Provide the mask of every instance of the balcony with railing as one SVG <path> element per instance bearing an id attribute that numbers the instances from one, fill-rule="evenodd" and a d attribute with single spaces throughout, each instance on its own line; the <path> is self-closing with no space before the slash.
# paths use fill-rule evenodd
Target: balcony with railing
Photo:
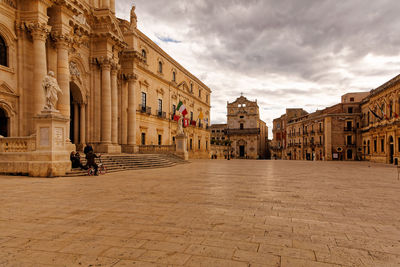
<path id="1" fill-rule="evenodd" d="M 148 115 L 151 115 L 151 107 L 145 106 L 144 107 L 141 103 L 139 106 L 139 111 L 142 113 L 144 113 Z"/>
<path id="2" fill-rule="evenodd" d="M 355 130 L 355 128 L 353 127 L 346 127 L 348 126 L 344 127 L 344 132 L 354 132 Z"/>
<path id="3" fill-rule="evenodd" d="M 346 145 L 348 147 L 356 147 L 356 144 L 353 142 L 347 142 Z"/>
<path id="4" fill-rule="evenodd" d="M 238 128 L 234 129 L 235 128 L 229 128 L 231 129 L 226 129 L 226 134 L 229 135 L 238 135 L 255 134 L 260 134 L 260 129 L 258 128 L 246 128 L 242 129 Z"/>
<path id="5" fill-rule="evenodd" d="M 157 110 L 157 116 L 160 118 L 164 118 L 165 120 L 166 116 L 166 112 L 164 112 L 161 110 Z"/>

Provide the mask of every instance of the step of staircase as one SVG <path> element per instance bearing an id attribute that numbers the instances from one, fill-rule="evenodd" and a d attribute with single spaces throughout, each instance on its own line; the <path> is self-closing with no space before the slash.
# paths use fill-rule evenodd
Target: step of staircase
<path id="1" fill-rule="evenodd" d="M 178 164 L 184 164 L 189 163 L 176 156 L 171 154 L 116 154 L 118 155 L 103 154 L 101 157 L 101 161 L 104 165 L 106 167 L 107 173 L 111 173 L 115 172 L 128 170 L 143 169 L 162 168 L 174 166 Z M 73 169 L 65 175 L 68 177 L 81 176 L 87 175 L 87 170 Z M 86 159 L 81 156 L 82 165 L 86 165 Z M 98 160 L 95 161 L 99 162 Z"/>

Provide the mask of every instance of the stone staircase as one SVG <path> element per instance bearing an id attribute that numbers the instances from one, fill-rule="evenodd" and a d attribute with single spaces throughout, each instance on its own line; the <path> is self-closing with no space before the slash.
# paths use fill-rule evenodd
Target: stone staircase
<path id="1" fill-rule="evenodd" d="M 178 164 L 182 164 L 189 163 L 172 154 L 120 154 L 114 155 L 106 154 L 102 154 L 101 161 L 105 166 L 107 170 L 107 173 L 129 170 L 142 169 L 161 168 L 174 166 Z M 87 171 L 79 169 L 73 169 L 65 175 L 68 177 L 79 176 L 83 176 L 87 175 Z M 83 165 L 87 164 L 83 153 L 79 153 L 81 154 L 81 160 Z M 95 162 L 99 163 L 98 158 Z"/>

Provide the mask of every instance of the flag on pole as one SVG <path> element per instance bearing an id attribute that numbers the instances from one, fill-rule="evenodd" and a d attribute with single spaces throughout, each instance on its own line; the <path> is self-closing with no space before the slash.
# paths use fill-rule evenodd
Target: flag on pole
<path id="1" fill-rule="evenodd" d="M 201 110 L 200 113 L 198 117 L 200 120 L 203 120 L 204 116 Z"/>
<path id="2" fill-rule="evenodd" d="M 381 118 L 386 117 L 386 115 L 383 109 L 383 105 L 384 105 L 382 102 L 382 106 L 378 104 L 378 106 L 381 112 L 382 116 L 383 117 Z"/>
<path id="3" fill-rule="evenodd" d="M 377 114 L 369 107 L 370 112 L 377 118 L 380 120 L 384 119 Z"/>
<path id="4" fill-rule="evenodd" d="M 189 125 L 190 120 L 188 118 L 184 118 L 183 121 L 183 127 L 188 127 Z"/>
<path id="5" fill-rule="evenodd" d="M 179 121 L 180 116 L 176 115 L 174 115 L 173 120 L 175 121 Z"/>
<path id="6" fill-rule="evenodd" d="M 186 108 L 182 102 L 183 101 L 179 101 L 177 108 L 178 111 L 184 116 L 188 113 L 186 109 Z"/>

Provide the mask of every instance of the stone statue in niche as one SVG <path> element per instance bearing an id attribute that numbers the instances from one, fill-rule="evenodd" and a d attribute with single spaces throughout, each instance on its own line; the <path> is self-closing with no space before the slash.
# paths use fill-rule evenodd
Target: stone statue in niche
<path id="1" fill-rule="evenodd" d="M 43 80 L 42 84 L 45 94 L 45 103 L 44 110 L 55 111 L 57 110 L 56 107 L 58 100 L 58 93 L 59 93 L 63 94 L 58 84 L 53 71 L 49 71 L 48 73 Z"/>

